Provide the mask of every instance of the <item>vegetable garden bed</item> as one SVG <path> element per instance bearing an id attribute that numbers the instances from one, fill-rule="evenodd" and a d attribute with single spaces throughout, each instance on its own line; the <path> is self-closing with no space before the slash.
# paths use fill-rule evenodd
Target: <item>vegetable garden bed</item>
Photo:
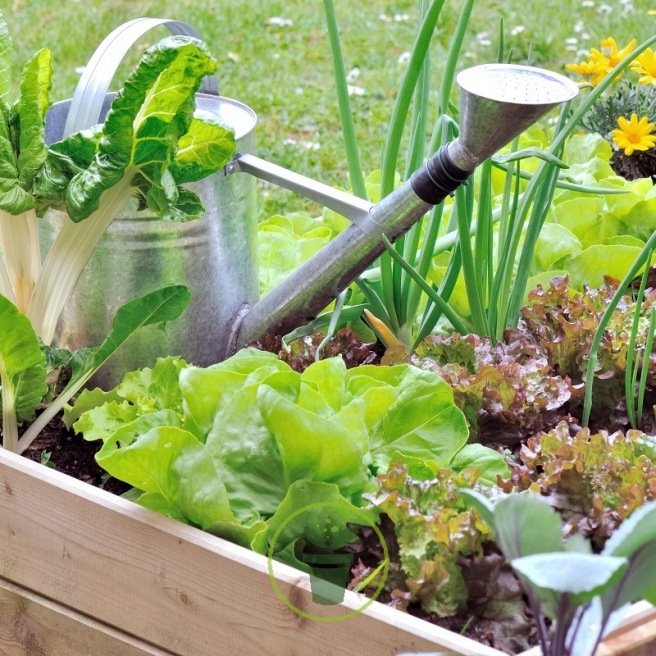
<path id="1" fill-rule="evenodd" d="M 256 305 L 230 319 L 229 336 L 212 329 L 212 341 L 229 353 L 266 335 L 275 339 L 322 307 L 360 271 L 363 280 L 338 298 L 325 335 L 307 351 L 272 354 L 249 348 L 214 366 L 198 367 L 173 356 L 127 375 L 114 390 L 80 390 L 134 330 L 175 320 L 195 294 L 178 281 L 121 305 L 101 345 L 72 354 L 49 348 L 79 271 L 64 273 L 80 243 L 79 270 L 127 197 L 135 193 L 161 219 L 185 220 L 203 215 L 201 199 L 182 185 L 224 172 L 268 175 L 267 163 L 238 149 L 238 135 L 194 113 L 192 99 L 217 63 L 185 27 L 172 23 L 182 34 L 150 47 L 105 116 L 97 130 L 75 133 L 47 146 L 48 51 L 42 50 L 26 64 L 23 77 L 42 91 L 37 103 L 24 84 L 14 109 L 0 107 L 6 125 L 11 194 L 4 199 L 0 249 L 0 371 L 3 448 L 60 465 L 37 440 L 62 408 L 65 426 L 102 445 L 94 458 L 107 474 L 129 488 L 125 499 L 88 485 L 76 466 L 75 478 L 0 451 L 0 601 L 3 605 L 0 640 L 2 654 L 310 654 L 514 654 L 564 656 L 652 653 L 656 648 L 656 611 L 641 599 L 656 603 L 656 447 L 651 412 L 656 396 L 654 230 L 627 235 L 628 207 L 596 245 L 586 235 L 597 227 L 564 221 L 581 212 L 578 194 L 627 192 L 578 180 L 568 138 L 629 59 L 610 72 L 572 114 L 564 107 L 549 146 L 516 150 L 493 161 L 487 157 L 553 106 L 577 95 L 577 87 L 563 77 L 515 65 L 494 68 L 508 89 L 517 90 L 507 75 L 556 80 L 561 93 L 522 95 L 482 95 L 479 74 L 490 85 L 490 67 L 475 67 L 460 74 L 462 123 L 456 136 L 447 115 L 439 118 L 424 168 L 422 109 L 418 110 L 406 182 L 393 192 L 403 119 L 394 119 L 380 174 L 380 202 L 372 206 L 354 151 L 347 147 L 355 200 L 325 204 L 353 220 L 334 240 Z M 417 102 L 428 103 L 421 71 L 442 2 L 434 0 L 422 20 L 397 110 L 418 84 Z M 578 255 L 595 246 L 629 248 L 625 270 L 596 290 Z M 367 334 L 379 337 L 374 348 L 347 337 L 349 357 L 323 358 L 341 322 L 356 323 L 366 304 Z M 68 217 L 41 265 L 35 224 L 45 207 L 67 210 Z M 450 84 L 474 0 L 465 1 L 456 27 L 439 107 L 450 106 Z M 343 122 L 350 116 L 331 3 L 326 2 Z M 447 233 L 440 235 L 444 196 L 457 187 Z M 433 206 L 430 230 L 415 226 L 394 248 L 390 243 Z M 568 231 L 569 252 L 545 254 L 538 237 L 560 244 Z M 162 20 L 139 18 L 126 28 L 132 39 Z M 565 272 L 579 267 L 581 294 L 569 288 Z M 491 133 L 485 126 L 503 127 L 488 143 L 468 136 Z M 541 161 L 531 174 L 516 162 L 534 157 Z M 83 447 L 74 439 L 74 465 L 81 464 Z M 184 328 L 184 342 L 204 342 L 192 332 Z M 525 295 L 537 278 L 551 284 Z M 170 112 L 158 104 L 172 90 Z M 72 301 L 71 307 L 87 311 L 93 303 Z M 439 260 L 441 282 L 428 276 Z M 357 254 L 357 262 L 340 259 L 346 250 Z M 379 266 L 365 270 L 385 247 Z M 0 43 L 10 44 L 0 19 Z M 93 105 L 108 100 L 98 88 Z M 616 629 L 597 650 L 608 626 Z M 241 308 L 241 294 L 225 292 Z M 307 336 L 319 325 L 294 331 Z M 462 271 L 461 304 L 455 304 Z M 67 283 L 53 295 L 58 277 Z"/>
<path id="2" fill-rule="evenodd" d="M 4 527 L 0 548 L 0 630 L 4 655 L 51 654 L 66 656 L 85 654 L 157 655 L 262 654 L 336 656 L 401 654 L 410 651 L 446 651 L 462 655 L 499 656 L 503 653 L 375 602 L 362 613 L 340 623 L 306 620 L 293 613 L 275 594 L 267 573 L 267 559 L 263 556 L 157 514 L 123 499 L 4 450 L 0 451 L 0 525 Z M 637 603 L 623 625 L 607 638 L 599 652 L 600 656 L 647 656 L 656 650 L 656 609 Z M 298 607 L 309 610 L 312 604 L 308 576 L 290 567 L 276 563 L 274 575 L 283 593 Z M 350 592 L 341 606 L 322 606 L 322 614 L 338 615 L 363 605 L 361 596 Z"/>

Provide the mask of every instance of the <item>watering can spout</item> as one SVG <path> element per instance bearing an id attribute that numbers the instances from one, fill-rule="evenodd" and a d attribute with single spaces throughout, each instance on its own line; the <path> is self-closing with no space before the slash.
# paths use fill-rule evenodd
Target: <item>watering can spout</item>
<path id="1" fill-rule="evenodd" d="M 461 132 L 458 138 L 449 148 L 449 155 L 458 167 L 472 170 L 526 129 L 554 107 L 573 98 L 578 92 L 578 87 L 568 78 L 550 71 L 528 66 L 504 64 L 484 64 L 463 70 L 457 77 L 457 82 L 461 90 L 459 123 Z"/>
<path id="2" fill-rule="evenodd" d="M 326 193 L 327 187 L 281 169 L 250 155 L 238 156 L 233 169 L 244 171 L 300 192 L 342 213 L 354 223 L 284 280 L 278 287 L 252 306 L 244 309 L 235 320 L 227 348 L 226 356 L 268 333 L 283 334 L 313 318 L 375 260 L 384 251 L 383 235 L 391 242 L 404 233 L 433 206 L 440 203 L 469 177 L 476 167 L 555 106 L 572 98 L 578 93 L 578 86 L 563 76 L 539 68 L 505 64 L 475 66 L 460 73 L 457 78 L 461 91 L 460 114 L 460 133 L 457 139 L 443 146 L 404 184 L 375 206 L 340 192 Z"/>

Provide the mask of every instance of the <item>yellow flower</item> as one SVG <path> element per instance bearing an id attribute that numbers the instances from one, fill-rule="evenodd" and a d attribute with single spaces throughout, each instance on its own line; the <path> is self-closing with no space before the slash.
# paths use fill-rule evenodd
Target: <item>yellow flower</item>
<path id="1" fill-rule="evenodd" d="M 645 151 L 653 148 L 656 144 L 656 135 L 652 134 L 655 128 L 654 124 L 649 122 L 647 116 L 643 116 L 638 120 L 637 113 L 632 113 L 629 121 L 624 117 L 618 117 L 618 129 L 614 129 L 611 133 L 613 142 L 620 148 L 624 150 L 624 154 L 628 156 L 632 155 L 634 151 Z"/>
<path id="2" fill-rule="evenodd" d="M 566 66 L 568 69 L 587 77 L 592 85 L 597 85 L 604 78 L 606 74 L 618 64 L 634 49 L 637 44 L 637 39 L 632 39 L 624 48 L 619 49 L 617 43 L 613 37 L 610 37 L 601 41 L 599 50 L 594 48 L 590 52 L 590 59 L 581 63 L 580 65 L 570 64 Z"/>
<path id="3" fill-rule="evenodd" d="M 591 84 L 596 85 L 604 76 L 606 72 L 606 68 L 593 61 L 583 61 L 579 64 L 567 64 L 565 68 L 588 79 Z"/>
<path id="4" fill-rule="evenodd" d="M 656 85 L 656 52 L 655 53 L 650 47 L 637 57 L 631 65 L 631 69 L 636 72 L 641 76 L 639 80 L 640 84 L 649 84 Z"/>

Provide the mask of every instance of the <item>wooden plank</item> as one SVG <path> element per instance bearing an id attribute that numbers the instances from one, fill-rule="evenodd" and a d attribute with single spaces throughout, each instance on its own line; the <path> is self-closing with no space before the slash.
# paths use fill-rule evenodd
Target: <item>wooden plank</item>
<path id="1" fill-rule="evenodd" d="M 642 601 L 633 605 L 626 614 L 620 626 L 608 635 L 599 647 L 595 656 L 654 656 L 656 652 L 656 610 L 650 603 Z M 536 647 L 517 655 L 521 656 L 541 656 L 542 651 Z"/>
<path id="2" fill-rule="evenodd" d="M 171 654 L 82 615 L 0 578 L 0 651 L 3 656 L 79 656 L 84 655 L 107 656 L 171 656 Z"/>
<path id="3" fill-rule="evenodd" d="M 219 648 L 222 656 L 240 656 L 246 652 L 266 656 L 391 656 L 404 652 L 445 652 L 470 656 L 504 656 L 500 652 L 375 602 L 349 620 L 327 621 L 363 605 L 363 597 L 349 592 L 341 606 L 318 606 L 311 601 L 309 577 L 289 567 L 275 563 L 274 574 L 283 595 L 303 611 L 326 616 L 322 622 L 302 617 L 290 610 L 275 594 L 268 576 L 266 558 L 208 534 L 170 520 L 120 498 L 0 449 L 0 576 L 89 618 L 155 645 L 167 653 L 183 656 L 208 656 Z M 630 627 L 656 621 L 655 609 L 640 604 L 622 634 L 632 646 Z M 644 652 L 620 651 L 604 652 L 604 656 L 644 656 L 656 653 L 652 646 Z M 656 627 L 650 627 L 653 636 L 638 636 L 638 643 L 650 646 Z M 104 653 L 97 648 L 77 653 Z M 619 639 L 617 630 L 609 639 Z"/>
<path id="4" fill-rule="evenodd" d="M 342 622 L 313 621 L 296 615 L 276 596 L 268 579 L 266 558 L 205 533 L 173 521 L 103 491 L 0 449 L 0 576 L 56 602 L 173 653 L 188 656 L 205 656 L 219 652 L 224 656 L 241 656 L 247 652 L 261 656 L 390 656 L 406 651 L 447 651 L 478 656 L 502 656 L 500 652 L 376 603 L 364 613 Z M 361 596 L 349 592 L 344 606 L 319 606 L 312 603 L 307 576 L 281 564 L 275 570 L 282 592 L 303 610 L 333 616 L 363 605 Z"/>
<path id="5" fill-rule="evenodd" d="M 654 656 L 656 652 L 656 620 L 654 607 L 645 601 L 635 605 L 624 620 L 621 626 L 607 636 L 598 651 L 597 656 Z"/>

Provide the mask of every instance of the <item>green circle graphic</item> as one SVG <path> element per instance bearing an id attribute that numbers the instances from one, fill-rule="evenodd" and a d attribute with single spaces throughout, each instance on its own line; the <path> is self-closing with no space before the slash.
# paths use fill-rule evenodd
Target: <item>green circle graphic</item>
<path id="1" fill-rule="evenodd" d="M 340 504 L 336 502 L 318 502 L 313 504 L 309 504 L 300 508 L 289 516 L 276 530 L 273 534 L 267 555 L 268 575 L 272 588 L 280 600 L 293 612 L 303 618 L 318 622 L 333 623 L 349 619 L 363 613 L 380 595 L 387 580 L 389 572 L 389 555 L 388 546 L 382 533 L 378 526 L 372 522 L 363 510 L 356 509 L 364 518 L 360 525 L 371 526 L 379 540 L 383 550 L 384 564 L 381 579 L 374 592 L 361 607 L 343 614 L 335 616 L 326 616 L 313 614 L 298 608 L 283 592 L 280 588 L 273 573 L 273 554 L 275 545 L 283 529 L 292 521 L 303 513 L 316 508 L 334 507 L 341 508 Z"/>

